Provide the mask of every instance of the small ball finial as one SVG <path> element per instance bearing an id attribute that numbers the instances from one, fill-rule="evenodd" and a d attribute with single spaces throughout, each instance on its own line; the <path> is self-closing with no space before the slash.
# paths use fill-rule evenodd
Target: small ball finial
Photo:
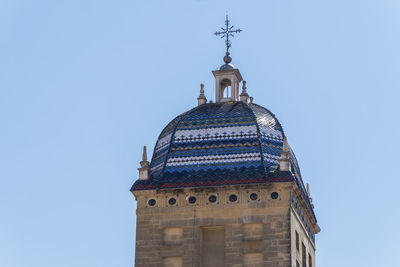
<path id="1" fill-rule="evenodd" d="M 223 59 L 226 64 L 229 64 L 232 60 L 231 56 L 230 58 L 230 53 L 228 52 L 226 52 L 226 54 Z"/>

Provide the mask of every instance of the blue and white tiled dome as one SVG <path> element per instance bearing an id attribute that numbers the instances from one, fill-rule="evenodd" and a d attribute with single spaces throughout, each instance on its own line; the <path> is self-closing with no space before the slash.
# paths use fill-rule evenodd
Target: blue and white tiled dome
<path id="1" fill-rule="evenodd" d="M 299 169 L 294 155 L 291 150 L 291 173 L 280 176 L 273 175 L 274 171 L 278 169 L 285 135 L 280 123 L 270 111 L 256 104 L 248 104 L 241 101 L 209 103 L 198 106 L 180 115 L 171 121 L 164 129 L 158 138 L 150 165 L 150 178 L 146 180 L 138 180 L 133 186 L 132 190 L 212 186 L 242 184 L 252 184 L 278 181 L 295 180 L 302 189 L 304 189 Z"/>

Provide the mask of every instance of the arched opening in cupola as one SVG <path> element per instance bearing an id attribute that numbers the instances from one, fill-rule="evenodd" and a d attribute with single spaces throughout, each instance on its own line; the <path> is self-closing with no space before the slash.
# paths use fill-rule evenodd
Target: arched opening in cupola
<path id="1" fill-rule="evenodd" d="M 222 95 L 221 93 L 222 98 L 232 98 L 232 88 L 231 81 L 228 79 L 224 79 L 221 81 L 220 88 Z"/>

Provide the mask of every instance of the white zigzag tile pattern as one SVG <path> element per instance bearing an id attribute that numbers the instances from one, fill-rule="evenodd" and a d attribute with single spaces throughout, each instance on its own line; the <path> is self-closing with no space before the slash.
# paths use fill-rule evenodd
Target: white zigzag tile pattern
<path id="1" fill-rule="evenodd" d="M 214 155 L 206 156 L 190 157 L 172 158 L 168 160 L 167 165 L 168 166 L 175 166 L 190 165 L 207 164 L 214 163 L 216 164 L 230 162 L 237 162 L 256 161 L 260 161 L 261 157 L 260 153 L 243 153 L 245 154 L 229 155 Z"/>
<path id="2" fill-rule="evenodd" d="M 225 140 L 238 139 L 243 138 L 245 134 L 247 138 L 248 137 L 257 137 L 257 129 L 255 125 L 250 126 L 228 127 L 211 128 L 207 128 L 192 130 L 180 130 L 176 131 L 173 142 L 179 143 L 182 142 L 186 142 L 189 140 Z"/>
<path id="3" fill-rule="evenodd" d="M 260 125 L 259 128 L 260 132 L 263 136 L 278 140 L 283 140 L 282 134 L 280 130 L 275 129 L 269 126 Z"/>
<path id="4" fill-rule="evenodd" d="M 268 154 L 264 154 L 264 160 L 267 161 L 268 161 L 277 165 L 279 164 L 279 162 L 280 156 L 277 156 Z"/>
<path id="5" fill-rule="evenodd" d="M 166 146 L 170 144 L 171 136 L 173 134 L 169 134 L 159 139 L 156 145 L 155 150 L 155 151 L 159 151 L 160 150 Z"/>

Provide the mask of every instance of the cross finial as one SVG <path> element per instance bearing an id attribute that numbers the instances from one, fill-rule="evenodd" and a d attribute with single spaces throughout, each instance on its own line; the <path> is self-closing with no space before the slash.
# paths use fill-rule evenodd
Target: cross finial
<path id="1" fill-rule="evenodd" d="M 231 42 L 230 37 L 234 37 L 234 33 L 239 33 L 243 30 L 239 29 L 232 29 L 235 27 L 232 25 L 230 25 L 230 22 L 228 18 L 228 15 L 226 15 L 225 25 L 225 29 L 221 27 L 221 31 L 218 31 L 213 34 L 217 36 L 221 35 L 221 39 L 224 38 L 225 38 L 226 51 L 226 56 L 230 57 L 229 56 L 229 49 L 231 46 Z M 230 62 L 225 62 L 228 63 Z"/>

